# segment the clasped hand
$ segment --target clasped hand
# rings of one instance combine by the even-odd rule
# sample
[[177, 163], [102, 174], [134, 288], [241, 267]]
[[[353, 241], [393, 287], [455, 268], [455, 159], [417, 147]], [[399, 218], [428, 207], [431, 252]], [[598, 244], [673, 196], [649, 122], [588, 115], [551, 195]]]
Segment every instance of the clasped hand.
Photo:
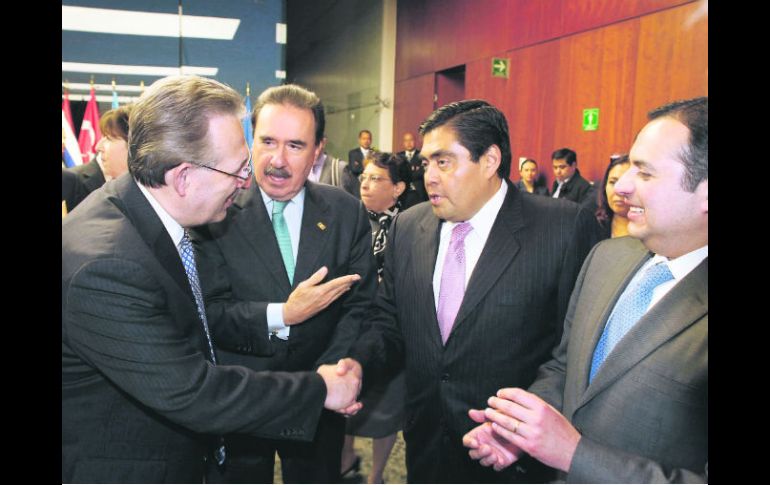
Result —
[[492, 466], [497, 472], [517, 461], [524, 452], [547, 465], [562, 471], [568, 472], [581, 435], [563, 415], [536, 395], [518, 388], [506, 388], [498, 391], [497, 395], [488, 399], [489, 407], [484, 410], [469, 409], [469, 417], [480, 425], [468, 432], [463, 438], [463, 445], [470, 448], [469, 455], [484, 466]]
[[348, 416], [356, 414], [364, 405], [360, 402], [356, 401], [362, 385], [362, 368], [358, 362], [350, 358], [343, 358], [336, 365], [328, 364], [320, 366], [317, 371], [324, 380], [327, 390], [327, 394], [324, 406], [325, 408]]

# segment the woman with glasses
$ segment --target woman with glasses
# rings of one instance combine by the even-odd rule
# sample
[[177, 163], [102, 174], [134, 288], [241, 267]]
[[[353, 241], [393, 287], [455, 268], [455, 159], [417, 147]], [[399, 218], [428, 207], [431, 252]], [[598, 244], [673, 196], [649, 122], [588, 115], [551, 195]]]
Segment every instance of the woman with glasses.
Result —
[[[383, 483], [383, 474], [388, 458], [397, 438], [398, 431], [402, 429], [405, 397], [405, 382], [403, 372], [399, 372], [394, 378], [388, 381], [375, 384], [362, 398], [364, 406], [360, 412], [348, 419], [345, 442], [342, 455], [341, 472], [344, 478], [360, 470], [360, 460], [354, 450], [354, 436], [373, 438], [372, 470], [368, 477], [367, 483]], [[411, 181], [411, 168], [402, 156], [389, 153], [376, 153], [365, 165], [363, 173], [359, 176], [361, 199], [368, 211], [372, 228], [372, 245], [378, 268], [378, 274], [381, 278], [387, 241], [387, 234], [393, 219], [402, 209], [401, 199]]]

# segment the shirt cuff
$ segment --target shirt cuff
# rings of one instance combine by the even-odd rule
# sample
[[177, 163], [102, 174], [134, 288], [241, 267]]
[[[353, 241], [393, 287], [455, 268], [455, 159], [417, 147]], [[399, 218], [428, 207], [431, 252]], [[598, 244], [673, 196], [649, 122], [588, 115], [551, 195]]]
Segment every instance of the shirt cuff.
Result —
[[267, 306], [266, 313], [269, 335], [273, 335], [283, 340], [289, 339], [290, 327], [285, 325], [283, 319], [283, 303], [269, 303]]

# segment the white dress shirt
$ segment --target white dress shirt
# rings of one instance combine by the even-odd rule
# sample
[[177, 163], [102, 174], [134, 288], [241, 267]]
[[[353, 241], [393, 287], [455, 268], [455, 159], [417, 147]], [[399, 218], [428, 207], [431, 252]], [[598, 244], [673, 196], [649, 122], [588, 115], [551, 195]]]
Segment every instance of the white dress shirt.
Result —
[[[507, 184], [503, 181], [500, 188], [468, 222], [473, 228], [464, 239], [465, 257], [465, 284], [466, 288], [475, 267], [480, 257], [485, 244], [507, 193]], [[434, 302], [437, 308], [439, 300], [441, 278], [445, 259], [451, 237], [451, 232], [459, 222], [447, 222], [443, 223], [440, 232], [440, 240], [435, 268], [433, 276], [433, 282]]]
[[[296, 265], [301, 229], [301, 225], [304, 208], [305, 188], [303, 187], [297, 195], [289, 201], [283, 212], [284, 217], [291, 237], [292, 253]], [[290, 327], [285, 325], [283, 318], [283, 309], [284, 303], [268, 303], [266, 312], [268, 327], [268, 332], [284, 340], [288, 338], [290, 331]], [[272, 219], [273, 200], [260, 188], [259, 190], [271, 221]]]

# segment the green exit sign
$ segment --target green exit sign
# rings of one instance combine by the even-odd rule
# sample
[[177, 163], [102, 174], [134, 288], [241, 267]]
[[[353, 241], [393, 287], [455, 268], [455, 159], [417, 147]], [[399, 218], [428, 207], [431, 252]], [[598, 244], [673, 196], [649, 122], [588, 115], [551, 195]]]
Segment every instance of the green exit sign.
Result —
[[497, 77], [508, 78], [509, 76], [510, 60], [506, 58], [492, 58], [492, 76]]
[[595, 131], [598, 129], [599, 119], [599, 108], [589, 108], [583, 110], [583, 131]]

